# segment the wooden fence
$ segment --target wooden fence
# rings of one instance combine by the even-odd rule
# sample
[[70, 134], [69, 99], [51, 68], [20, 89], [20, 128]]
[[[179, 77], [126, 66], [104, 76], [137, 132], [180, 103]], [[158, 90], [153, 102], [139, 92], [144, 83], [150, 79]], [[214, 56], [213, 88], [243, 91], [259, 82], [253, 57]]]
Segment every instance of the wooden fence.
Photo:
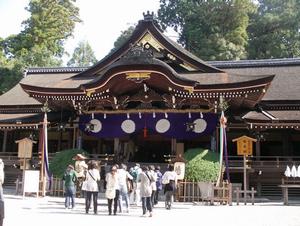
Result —
[[62, 179], [60, 178], [53, 178], [52, 181], [52, 187], [51, 185], [50, 195], [53, 196], [61, 197], [64, 196], [64, 183]]
[[232, 203], [232, 184], [227, 182], [223, 182], [220, 187], [215, 185], [216, 184], [210, 183], [206, 183], [206, 188], [201, 187], [201, 182], [189, 181], [183, 180], [178, 182], [177, 199], [178, 201], [185, 202], [207, 202], [213, 205], [216, 201], [217, 202], [221, 204], [227, 204], [231, 205]]
[[[218, 203], [223, 204], [227, 204], [232, 205], [232, 183], [223, 182], [218, 188], [215, 184], [210, 184], [212, 185], [207, 187], [211, 189], [210, 191], [205, 191], [201, 190], [201, 185], [200, 187], [198, 182], [183, 180], [178, 182], [178, 187], [176, 196], [178, 201], [183, 202], [206, 202], [211, 204]], [[50, 195], [55, 196], [62, 197], [64, 194], [64, 186], [63, 182], [61, 178], [53, 178], [51, 192], [50, 190]], [[210, 193], [207, 195], [205, 195], [206, 192]], [[81, 191], [76, 191], [79, 192]]]

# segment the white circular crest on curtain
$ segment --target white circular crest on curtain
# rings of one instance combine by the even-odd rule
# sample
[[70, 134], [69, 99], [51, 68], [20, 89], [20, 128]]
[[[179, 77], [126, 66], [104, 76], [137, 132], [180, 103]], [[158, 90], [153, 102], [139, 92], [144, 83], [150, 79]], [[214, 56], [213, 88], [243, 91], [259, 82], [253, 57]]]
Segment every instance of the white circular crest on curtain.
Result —
[[91, 125], [92, 123], [94, 127], [92, 131], [91, 129], [91, 132], [96, 133], [97, 133], [102, 130], [102, 123], [97, 119], [92, 119], [90, 122]]
[[156, 124], [156, 131], [160, 133], [164, 133], [168, 131], [170, 127], [170, 123], [169, 120], [165, 119], [160, 119]]
[[133, 121], [129, 119], [125, 120], [124, 120], [121, 125], [122, 130], [126, 133], [130, 134], [134, 132], [135, 132], [136, 127], [134, 121]]
[[195, 124], [194, 131], [196, 133], [200, 133], [204, 132], [207, 127], [207, 122], [203, 119], [195, 119], [193, 123]]

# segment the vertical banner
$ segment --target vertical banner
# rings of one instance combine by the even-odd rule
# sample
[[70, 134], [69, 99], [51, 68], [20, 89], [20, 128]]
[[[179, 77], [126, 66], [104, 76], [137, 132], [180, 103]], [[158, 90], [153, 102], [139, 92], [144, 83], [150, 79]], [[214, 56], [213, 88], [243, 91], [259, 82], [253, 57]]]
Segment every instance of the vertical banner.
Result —
[[226, 117], [224, 115], [224, 111], [222, 111], [220, 118], [220, 155], [219, 160], [220, 166], [218, 178], [217, 182], [217, 186], [219, 186], [221, 181], [222, 176], [223, 160], [223, 153], [225, 158], [225, 162], [226, 176], [228, 181], [230, 181], [229, 174], [228, 156], [227, 149], [227, 145], [226, 126], [227, 121]]
[[223, 128], [224, 132], [223, 130], [223, 134], [224, 140], [223, 138], [224, 147], [223, 145], [224, 151], [225, 164], [226, 170], [226, 178], [228, 181], [229, 182], [230, 182], [229, 167], [228, 155], [227, 144], [227, 140], [226, 127]]
[[43, 162], [44, 160], [43, 168], [44, 172], [46, 172], [47, 177], [49, 184], [49, 189], [51, 189], [51, 176], [49, 168], [48, 153], [48, 142], [47, 125], [48, 121], [47, 120], [47, 114], [45, 111], [44, 115], [43, 126]]

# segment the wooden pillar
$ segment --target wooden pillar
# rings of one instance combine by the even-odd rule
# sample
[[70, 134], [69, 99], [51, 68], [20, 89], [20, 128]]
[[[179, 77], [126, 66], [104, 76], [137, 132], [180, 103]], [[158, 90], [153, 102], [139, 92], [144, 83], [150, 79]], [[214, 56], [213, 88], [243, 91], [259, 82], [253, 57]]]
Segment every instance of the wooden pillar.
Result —
[[2, 151], [3, 152], [7, 151], [6, 150], [7, 139], [7, 135], [8, 131], [6, 130], [2, 131], [4, 132], [3, 136]]
[[98, 139], [97, 140], [97, 146], [96, 151], [97, 149], [96, 153], [102, 153], [102, 139], [100, 138]]
[[246, 159], [247, 161], [245, 154], [243, 157], [243, 186], [244, 184], [243, 188], [244, 198], [244, 202], [246, 205], [246, 197], [247, 195], [246, 190], [248, 190], [247, 181], [248, 181], [247, 172], [247, 168]]
[[73, 135], [72, 142], [72, 148], [75, 149], [76, 147], [77, 134], [77, 130], [75, 126], [73, 128], [72, 137]]
[[261, 146], [260, 139], [257, 139], [257, 142], [255, 143], [256, 149], [256, 160], [260, 160], [261, 152]]
[[63, 131], [61, 130], [59, 130], [59, 135], [57, 149], [58, 153], [62, 148], [62, 141]]
[[176, 155], [176, 149], [177, 145], [176, 147], [177, 140], [174, 138], [172, 138], [171, 141], [171, 155]]
[[114, 150], [115, 160], [118, 160], [119, 158], [119, 148], [120, 142], [119, 138], [114, 138]]
[[290, 142], [290, 134], [288, 130], [283, 130], [282, 133], [282, 151], [283, 149], [284, 156], [291, 156], [292, 154], [290, 149], [290, 145], [289, 140]]
[[217, 150], [216, 132], [215, 130], [211, 136], [210, 144], [211, 148], [210, 149], [214, 152], [218, 151]]
[[78, 129], [77, 128], [77, 132], [76, 135], [77, 133], [76, 142], [77, 140], [76, 144], [76, 148], [78, 149], [82, 149], [82, 140], [83, 142], [82, 136], [82, 132]]
[[42, 197], [44, 194], [43, 195], [44, 191], [44, 174], [45, 176], [44, 169], [44, 151], [43, 134], [43, 128], [41, 128], [43, 127], [39, 128], [39, 139], [38, 148], [38, 152], [41, 157], [41, 158], [40, 162], [41, 160], [40, 175], [40, 190]]
[[73, 130], [69, 129], [67, 130], [68, 140], [68, 149], [71, 149], [73, 144]]

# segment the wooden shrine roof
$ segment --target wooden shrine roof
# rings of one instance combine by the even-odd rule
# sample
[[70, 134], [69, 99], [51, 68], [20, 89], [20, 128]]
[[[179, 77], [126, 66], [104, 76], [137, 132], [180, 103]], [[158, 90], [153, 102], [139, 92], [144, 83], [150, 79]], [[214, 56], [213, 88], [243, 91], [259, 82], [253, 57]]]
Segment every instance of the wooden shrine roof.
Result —
[[213, 65], [225, 70], [230, 74], [233, 73], [240, 74], [251, 77], [260, 74], [274, 74], [276, 75], [271, 84], [266, 94], [262, 100], [265, 101], [276, 101], [280, 100], [284, 101], [291, 100], [300, 100], [300, 57], [295, 59], [278, 59], [256, 60], [235, 61], [209, 62]]
[[[13, 106], [31, 106], [29, 105], [35, 106], [39, 106], [42, 104], [33, 98], [29, 97], [29, 95], [21, 88], [20, 84], [17, 84], [17, 85], [2, 95], [0, 97], [0, 105], [2, 109], [5, 105], [6, 107]], [[22, 79], [21, 82], [23, 81]]]
[[300, 111], [298, 110], [283, 110], [279, 111], [269, 110], [271, 111], [266, 111], [266, 113], [261, 112], [253, 111], [248, 112], [247, 114], [243, 116], [244, 121], [253, 129], [285, 129], [289, 128], [300, 129]]

